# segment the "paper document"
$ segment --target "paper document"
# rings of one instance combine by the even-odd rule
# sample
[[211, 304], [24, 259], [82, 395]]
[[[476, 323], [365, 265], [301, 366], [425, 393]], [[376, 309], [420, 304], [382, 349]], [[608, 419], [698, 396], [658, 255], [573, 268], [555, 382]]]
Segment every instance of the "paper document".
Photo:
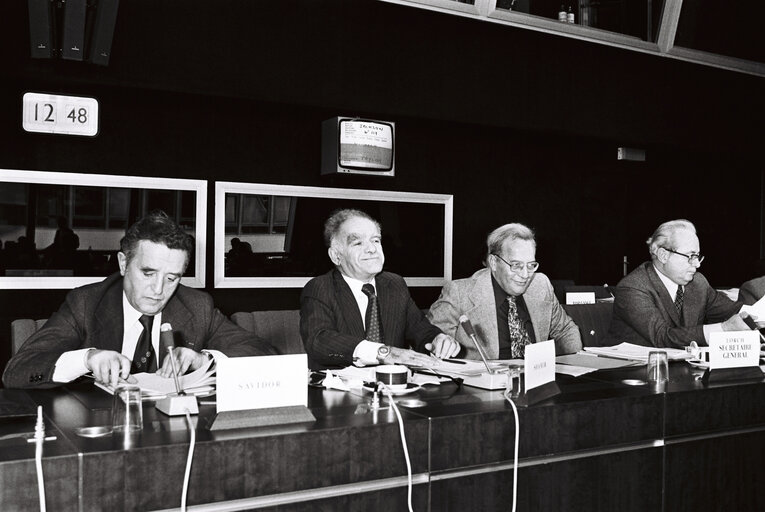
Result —
[[562, 355], [556, 357], [556, 363], [589, 368], [593, 370], [602, 369], [610, 369], [634, 366], [642, 364], [641, 362], [622, 359], [616, 359], [608, 357], [598, 357], [597, 355], [584, 352], [580, 352], [575, 354]]
[[585, 367], [566, 364], [555, 364], [555, 374], [561, 374], [570, 375], [576, 377], [592, 372], [597, 370], [594, 368]]
[[586, 347], [583, 349], [587, 352], [607, 357], [647, 362], [649, 352], [654, 351], [663, 351], [667, 353], [668, 360], [686, 360], [691, 358], [691, 354], [683, 349], [663, 348], [650, 347], [626, 343], [622, 343], [618, 345], [607, 347]]
[[741, 307], [741, 312], [745, 312], [756, 319], [758, 323], [759, 322], [765, 322], [765, 296], [752, 305], [745, 305]]
[[[195, 394], [212, 391], [215, 383], [215, 370], [212, 366], [212, 361], [208, 360], [203, 366], [196, 370], [180, 377], [179, 380], [182, 390], [188, 394]], [[165, 378], [155, 373], [138, 373], [131, 376], [137, 380], [137, 384], [141, 389], [142, 395], [150, 397], [153, 396], [163, 396], [176, 393], [176, 389], [173, 377]], [[114, 387], [95, 382], [97, 386], [113, 395]]]

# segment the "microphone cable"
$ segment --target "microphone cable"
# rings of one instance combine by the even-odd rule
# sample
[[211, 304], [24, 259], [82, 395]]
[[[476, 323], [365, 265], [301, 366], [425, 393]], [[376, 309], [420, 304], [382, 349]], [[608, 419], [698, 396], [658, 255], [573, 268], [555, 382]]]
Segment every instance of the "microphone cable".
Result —
[[409, 512], [413, 512], [412, 503], [412, 472], [405, 434], [403, 420], [397, 405], [393, 399], [392, 393], [389, 387], [381, 382], [376, 383], [383, 389], [387, 396], [388, 400], [396, 415], [398, 421], [400, 434], [402, 442], [403, 450], [407, 468], [407, 479], [408, 483], [407, 488], [407, 500]]
[[517, 490], [517, 476], [518, 462], [519, 440], [519, 420], [517, 407], [509, 396], [509, 390], [505, 390], [503, 394], [504, 398], [510, 403], [514, 414], [515, 429], [514, 452], [513, 479], [513, 495], [512, 512], [515, 512], [516, 508]]
[[186, 504], [188, 487], [191, 467], [195, 445], [196, 439], [195, 428], [193, 424], [189, 410], [185, 409], [185, 414], [190, 435], [190, 443], [188, 453], [183, 485], [181, 501], [181, 511], [186, 512]]
[[38, 405], [37, 414], [37, 418], [33, 440], [29, 441], [35, 443], [35, 464], [37, 476], [38, 488], [38, 492], [41, 512], [46, 512], [46, 502], [44, 484], [44, 480], [42, 468], [42, 460], [43, 444], [45, 440], [45, 431], [42, 414], [42, 407]]

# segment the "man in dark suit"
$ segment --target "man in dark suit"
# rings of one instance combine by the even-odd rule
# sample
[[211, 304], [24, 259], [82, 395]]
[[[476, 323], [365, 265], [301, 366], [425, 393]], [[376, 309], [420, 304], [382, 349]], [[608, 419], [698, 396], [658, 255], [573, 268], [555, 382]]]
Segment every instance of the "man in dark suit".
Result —
[[464, 315], [470, 319], [484, 354], [490, 359], [524, 358], [526, 344], [554, 339], [556, 355], [575, 353], [582, 349], [582, 344], [579, 329], [563, 309], [556, 298], [550, 280], [543, 274], [537, 273], [536, 244], [533, 231], [523, 224], [510, 223], [495, 229], [487, 239], [486, 268], [477, 271], [471, 277], [450, 282], [445, 285], [438, 300], [431, 306], [428, 317], [433, 324], [454, 337], [464, 348], [466, 358], [481, 359], [478, 351], [464, 329], [460, 328], [459, 318]]
[[[452, 357], [458, 353], [460, 345], [429, 322], [415, 304], [402, 277], [382, 270], [384, 262], [380, 224], [363, 211], [347, 209], [334, 212], [325, 223], [324, 236], [330, 259], [337, 268], [306, 283], [301, 296], [301, 310], [300, 331], [309, 359], [309, 368], [316, 369], [344, 367], [352, 364], [361, 365], [376, 364], [380, 362], [425, 365], [430, 364], [430, 357], [422, 353], [429, 352], [438, 357]], [[411, 344], [419, 353], [407, 349]]]
[[160, 324], [167, 323], [172, 326], [176, 347], [173, 351], [179, 373], [200, 368], [210, 358], [229, 356], [248, 356], [274, 354], [272, 347], [252, 334], [236, 326], [214, 307], [210, 296], [203, 292], [184, 287], [180, 282], [194, 247], [194, 239], [161, 211], [146, 216], [128, 229], [121, 242], [121, 250], [118, 254], [120, 272], [99, 283], [88, 285], [72, 290], [59, 310], [21, 348], [9, 362], [3, 375], [3, 383], [10, 388], [51, 387], [63, 384], [92, 371], [96, 380], [114, 386], [136, 372], [155, 371], [168, 378], [171, 374], [171, 363], [159, 351]]
[[750, 330], [739, 314], [741, 303], [731, 301], [726, 295], [713, 289], [705, 278], [698, 270], [704, 258], [700, 253], [699, 241], [694, 225], [686, 220], [676, 220], [663, 223], [647, 241], [652, 260], [641, 265], [621, 280], [615, 290], [614, 310], [608, 338], [612, 345], [624, 342], [648, 346], [682, 348], [694, 341], [702, 345], [708, 344], [710, 333], [716, 331]]

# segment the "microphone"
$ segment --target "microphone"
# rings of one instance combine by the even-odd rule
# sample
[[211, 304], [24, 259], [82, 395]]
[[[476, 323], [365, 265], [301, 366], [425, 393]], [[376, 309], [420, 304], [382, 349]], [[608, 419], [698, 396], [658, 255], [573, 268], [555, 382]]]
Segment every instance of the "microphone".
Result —
[[493, 374], [497, 373], [496, 371], [491, 369], [488, 364], [487, 359], [479, 342], [473, 326], [468, 317], [464, 314], [459, 317], [459, 322], [465, 332], [470, 338], [475, 346], [489, 374]]
[[176, 395], [169, 395], [164, 398], [157, 401], [155, 407], [162, 412], [171, 416], [182, 415], [187, 412], [190, 414], [198, 414], [198, 404], [195, 396], [190, 396], [186, 395], [181, 386], [178, 375], [175, 359], [173, 355], [173, 351], [175, 344], [171, 324], [167, 323], [163, 323], [160, 327], [160, 351], [166, 351], [170, 361], [176, 391]]
[[170, 359], [171, 366], [177, 394], [180, 396], [185, 394], [180, 385], [177, 373], [177, 369], [175, 364], [175, 360], [173, 356], [174, 338], [171, 324], [167, 323], [163, 323], [160, 327], [160, 350], [167, 352], [167, 355]]
[[167, 323], [163, 323], [160, 327], [160, 337], [159, 344], [161, 352], [167, 352], [168, 349], [172, 349], [175, 345], [174, 341], [174, 337], [171, 324]]

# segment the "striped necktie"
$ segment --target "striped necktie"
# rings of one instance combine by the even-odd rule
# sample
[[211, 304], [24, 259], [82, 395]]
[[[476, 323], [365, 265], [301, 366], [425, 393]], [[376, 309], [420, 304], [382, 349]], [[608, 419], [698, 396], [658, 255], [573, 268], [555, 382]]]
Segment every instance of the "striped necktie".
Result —
[[366, 334], [367, 341], [382, 343], [383, 339], [382, 331], [380, 323], [378, 301], [374, 287], [368, 283], [362, 286], [362, 291], [368, 298], [368, 303], [365, 316]]
[[679, 285], [677, 290], [676, 295], [674, 302], [674, 305], [680, 319], [680, 323], [682, 324], [684, 323], [683, 318], [683, 313], [684, 291], [684, 287], [681, 285]]

